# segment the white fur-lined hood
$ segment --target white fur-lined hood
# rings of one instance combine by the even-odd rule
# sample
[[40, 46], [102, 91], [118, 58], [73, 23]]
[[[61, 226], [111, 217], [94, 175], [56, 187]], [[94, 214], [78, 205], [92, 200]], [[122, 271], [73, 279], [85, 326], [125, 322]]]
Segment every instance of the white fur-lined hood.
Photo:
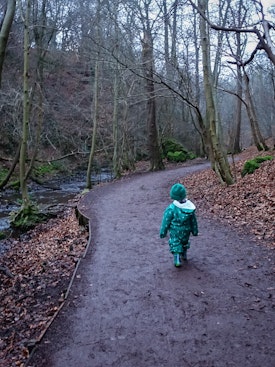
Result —
[[195, 206], [190, 200], [186, 199], [186, 201], [182, 203], [178, 202], [180, 201], [174, 200], [173, 203], [174, 205], [179, 208], [184, 210], [193, 211], [197, 208]]

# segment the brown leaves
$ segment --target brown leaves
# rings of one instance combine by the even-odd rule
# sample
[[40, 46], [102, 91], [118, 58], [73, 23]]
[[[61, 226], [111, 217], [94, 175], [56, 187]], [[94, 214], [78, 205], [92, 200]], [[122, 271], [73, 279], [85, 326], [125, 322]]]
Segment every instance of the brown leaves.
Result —
[[30, 341], [34, 343], [41, 335], [64, 300], [64, 296], [68, 286], [77, 261], [84, 252], [87, 241], [87, 232], [79, 226], [72, 209], [68, 209], [62, 218], [52, 219], [48, 222], [38, 226], [33, 230], [21, 236], [20, 240], [9, 241], [10, 249], [1, 259], [2, 264], [13, 274], [13, 279], [0, 271], [0, 322], [1, 326], [0, 343], [0, 366], [20, 366], [28, 357]]
[[[262, 163], [260, 167], [252, 174], [248, 174], [242, 178], [241, 171], [245, 161], [261, 154], [259, 154], [254, 148], [250, 148], [239, 156], [240, 160], [232, 168], [232, 172], [235, 172], [237, 180], [232, 186], [225, 187], [220, 184], [218, 179], [213, 171], [209, 169], [192, 175], [185, 178], [183, 183], [187, 186], [190, 195], [197, 207], [198, 213], [205, 215], [210, 214], [219, 220], [235, 225], [236, 227], [254, 234], [256, 239], [265, 241], [269, 245], [275, 247], [275, 229], [274, 225], [275, 217], [275, 159]], [[267, 153], [274, 156], [274, 152]], [[261, 155], [266, 155], [266, 153], [262, 153]]]

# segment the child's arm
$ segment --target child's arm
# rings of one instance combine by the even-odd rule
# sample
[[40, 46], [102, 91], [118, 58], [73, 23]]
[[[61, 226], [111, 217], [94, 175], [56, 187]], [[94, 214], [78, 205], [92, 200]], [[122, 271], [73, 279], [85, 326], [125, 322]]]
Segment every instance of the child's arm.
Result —
[[191, 233], [195, 236], [199, 235], [198, 234], [198, 227], [195, 211], [192, 213], [191, 220]]
[[160, 231], [160, 238], [162, 238], [166, 237], [168, 231], [170, 226], [170, 224], [173, 218], [173, 212], [171, 208], [169, 206], [165, 211], [163, 217], [161, 226]]

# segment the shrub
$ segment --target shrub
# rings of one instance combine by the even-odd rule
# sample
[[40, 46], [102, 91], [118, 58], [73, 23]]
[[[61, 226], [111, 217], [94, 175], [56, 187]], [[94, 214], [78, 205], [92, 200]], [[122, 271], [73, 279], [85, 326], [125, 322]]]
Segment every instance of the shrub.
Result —
[[182, 162], [186, 161], [187, 157], [187, 156], [184, 152], [180, 151], [175, 151], [177, 152], [168, 152], [167, 154], [167, 158], [169, 161]]
[[261, 163], [268, 160], [272, 160], [274, 158], [271, 156], [263, 156], [265, 157], [258, 156], [260, 157], [256, 157], [255, 160], [257, 163]]
[[163, 154], [164, 158], [166, 158], [171, 161], [182, 162], [183, 162], [189, 159], [193, 159], [196, 158], [195, 154], [191, 152], [188, 152], [180, 143], [173, 139], [167, 139], [163, 141], [162, 146]]
[[188, 153], [186, 149], [179, 143], [176, 141], [172, 139], [167, 139], [163, 141], [162, 146], [163, 152], [165, 156], [169, 153], [167, 152], [173, 152], [173, 153], [178, 151], [182, 151], [187, 154]]
[[259, 168], [261, 163], [268, 160], [272, 160], [274, 158], [271, 156], [265, 156], [263, 157], [257, 157], [251, 160], [246, 161], [242, 170], [241, 175], [243, 178], [246, 174], [250, 174], [254, 173], [255, 170]]

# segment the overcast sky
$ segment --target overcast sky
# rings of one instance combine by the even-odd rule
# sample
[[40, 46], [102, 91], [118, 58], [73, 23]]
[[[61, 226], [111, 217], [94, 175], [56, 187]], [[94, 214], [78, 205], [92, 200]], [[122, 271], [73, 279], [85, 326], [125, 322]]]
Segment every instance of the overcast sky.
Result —
[[272, 5], [275, 5], [275, 0], [262, 0], [262, 4], [264, 5], [265, 10]]

